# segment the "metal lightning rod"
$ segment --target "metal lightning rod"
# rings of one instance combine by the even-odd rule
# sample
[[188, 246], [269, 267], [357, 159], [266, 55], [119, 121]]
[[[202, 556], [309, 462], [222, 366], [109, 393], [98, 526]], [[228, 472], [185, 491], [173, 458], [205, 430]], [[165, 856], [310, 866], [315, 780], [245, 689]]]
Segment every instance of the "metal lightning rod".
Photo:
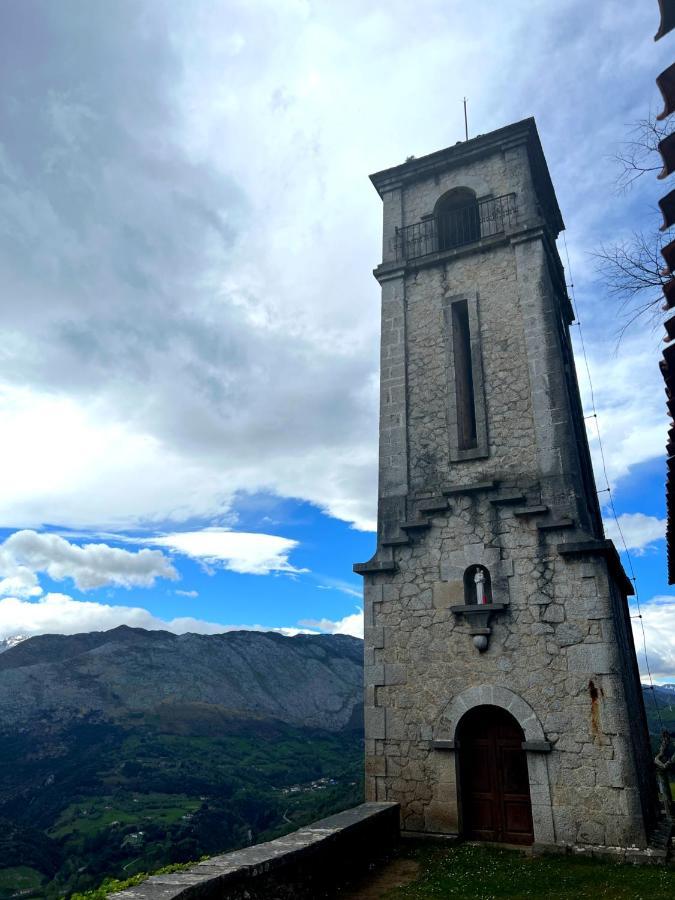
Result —
[[467, 108], [467, 98], [464, 98], [463, 102], [464, 108], [465, 131], [465, 137], [468, 142], [468, 131]]

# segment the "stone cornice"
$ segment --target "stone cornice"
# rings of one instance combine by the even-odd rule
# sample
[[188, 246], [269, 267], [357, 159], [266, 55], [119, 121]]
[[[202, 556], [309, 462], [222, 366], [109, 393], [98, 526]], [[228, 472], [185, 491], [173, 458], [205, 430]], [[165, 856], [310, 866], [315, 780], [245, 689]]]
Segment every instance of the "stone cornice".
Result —
[[600, 540], [591, 539], [583, 541], [570, 542], [557, 545], [557, 551], [561, 556], [580, 555], [599, 555], [604, 557], [607, 561], [610, 572], [621, 589], [628, 597], [635, 594], [634, 586], [625, 571], [613, 541], [608, 539]]
[[412, 158], [400, 165], [372, 174], [370, 179], [380, 196], [414, 182], [428, 178], [496, 153], [502, 153], [519, 146], [527, 146], [536, 193], [548, 224], [556, 234], [565, 229], [540, 141], [534, 118], [530, 117], [519, 122], [463, 142], [458, 142], [453, 146], [419, 158]]
[[479, 253], [484, 253], [503, 246], [515, 245], [536, 240], [543, 240], [547, 245], [547, 252], [551, 238], [545, 224], [540, 221], [533, 224], [484, 238], [478, 241], [447, 249], [409, 260], [384, 262], [373, 270], [373, 275], [380, 284], [399, 278], [411, 272], [445, 263], [453, 262], [457, 259]]

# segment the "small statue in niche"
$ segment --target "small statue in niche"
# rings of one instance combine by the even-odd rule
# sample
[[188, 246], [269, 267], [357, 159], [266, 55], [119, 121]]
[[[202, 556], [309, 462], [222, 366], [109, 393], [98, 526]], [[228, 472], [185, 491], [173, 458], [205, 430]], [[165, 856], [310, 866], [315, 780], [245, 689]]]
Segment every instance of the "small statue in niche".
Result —
[[491, 578], [488, 570], [484, 565], [474, 564], [466, 569], [464, 575], [464, 601], [466, 605], [476, 606], [491, 605], [493, 601], [492, 596]]
[[457, 615], [462, 615], [469, 626], [469, 632], [472, 637], [474, 646], [481, 653], [488, 649], [490, 630], [490, 619], [494, 613], [503, 611], [506, 606], [502, 603], [494, 603], [493, 598], [490, 571], [482, 564], [473, 564], [465, 570], [463, 579], [464, 595], [464, 605], [451, 607], [452, 612]]
[[488, 596], [486, 585], [485, 573], [482, 567], [477, 567], [474, 577], [476, 596], [476, 601], [477, 605], [484, 605], [490, 603]]
[[675, 750], [672, 743], [670, 731], [663, 730], [659, 750], [654, 759], [656, 770], [659, 791], [666, 815], [671, 819], [673, 815], [673, 808], [669, 773], [675, 770]]

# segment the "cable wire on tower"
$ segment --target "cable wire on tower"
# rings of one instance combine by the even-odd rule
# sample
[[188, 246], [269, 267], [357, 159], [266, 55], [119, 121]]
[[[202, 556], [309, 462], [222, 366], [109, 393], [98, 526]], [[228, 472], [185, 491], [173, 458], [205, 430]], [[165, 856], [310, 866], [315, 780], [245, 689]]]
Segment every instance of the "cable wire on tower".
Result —
[[631, 619], [635, 618], [639, 619], [642, 633], [643, 653], [653, 702], [659, 722], [661, 730], [665, 730], [652, 676], [647, 647], [646, 635], [639, 597], [637, 578], [634, 570], [632, 558], [619, 521], [608, 476], [606, 462], [589, 363], [584, 340], [583, 331], [579, 315], [569, 254], [565, 232], [562, 232], [568, 272], [570, 281], [568, 287], [571, 293], [571, 299], [575, 320], [574, 324], [578, 327], [578, 331], [589, 387], [592, 413], [583, 418], [588, 419], [594, 418], [603, 473], [606, 483], [606, 487], [597, 493], [608, 493], [608, 503], [623, 547], [635, 593], [635, 602], [637, 609], [637, 615], [631, 615]]

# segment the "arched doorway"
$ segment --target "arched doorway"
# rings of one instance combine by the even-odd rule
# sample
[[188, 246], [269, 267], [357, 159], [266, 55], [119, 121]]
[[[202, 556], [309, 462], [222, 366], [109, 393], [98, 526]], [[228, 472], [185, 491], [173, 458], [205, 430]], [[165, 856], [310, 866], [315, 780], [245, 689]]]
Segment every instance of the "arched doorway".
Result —
[[458, 728], [462, 828], [465, 838], [519, 844], [533, 844], [533, 823], [526, 753], [522, 748], [524, 733], [513, 715], [500, 707], [485, 705], [470, 709], [460, 720]]

